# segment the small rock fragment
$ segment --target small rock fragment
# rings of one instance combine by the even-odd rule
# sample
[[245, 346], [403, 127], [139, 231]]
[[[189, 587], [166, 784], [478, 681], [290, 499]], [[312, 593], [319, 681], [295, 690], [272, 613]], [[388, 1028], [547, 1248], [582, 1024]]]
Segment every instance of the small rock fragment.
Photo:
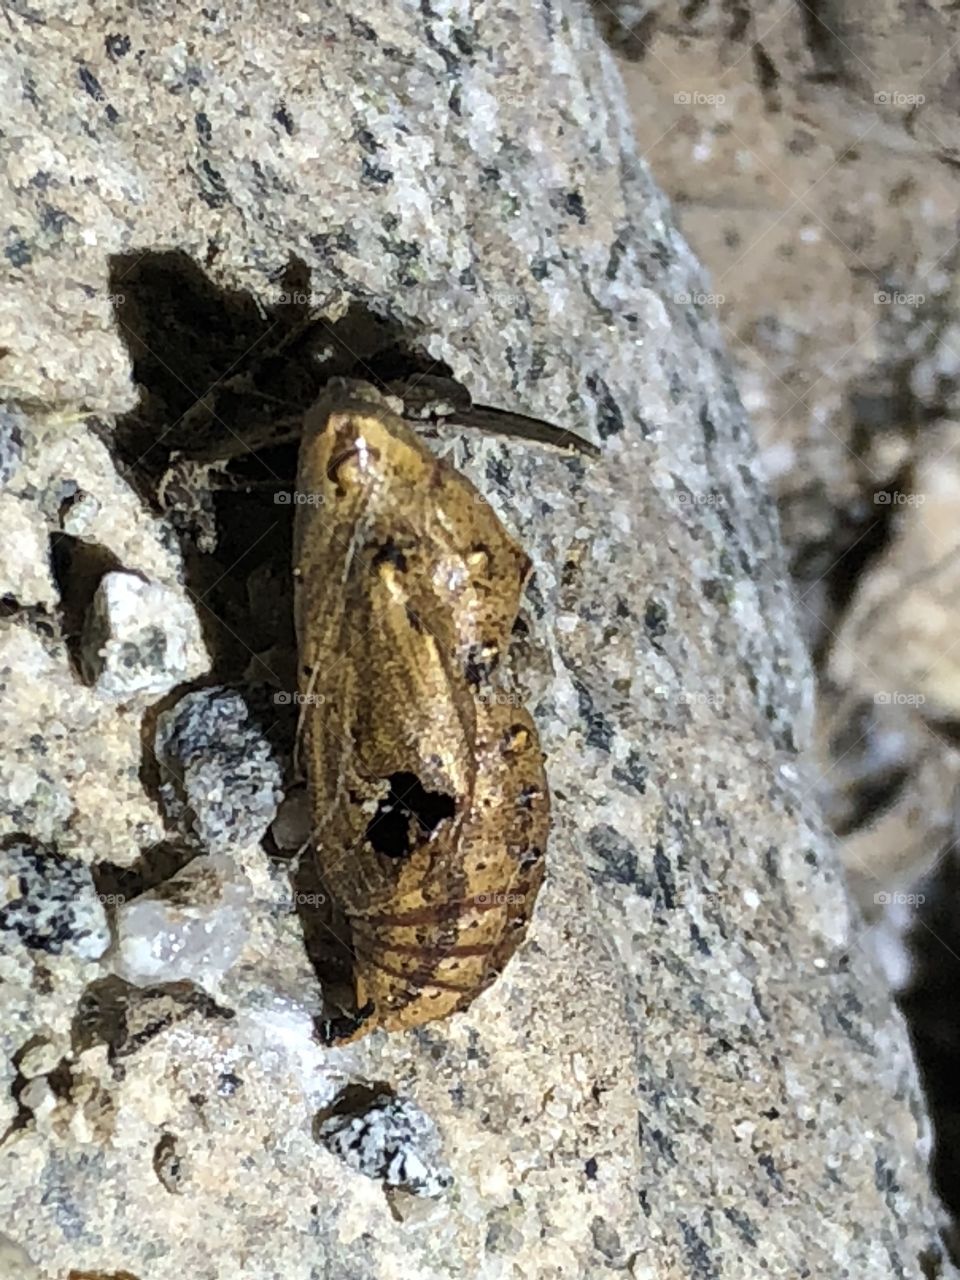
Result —
[[63, 1058], [67, 1046], [59, 1043], [54, 1039], [39, 1035], [16, 1059], [16, 1064], [20, 1074], [28, 1080], [49, 1074]]
[[94, 960], [103, 955], [111, 942], [106, 916], [89, 870], [82, 862], [25, 840], [16, 840], [0, 850], [0, 950], [21, 946], [55, 955], [63, 954]]
[[101, 501], [94, 495], [78, 489], [76, 493], [64, 500], [60, 514], [61, 529], [66, 533], [77, 538], [92, 538], [95, 528], [95, 523], [102, 510]]
[[57, 1104], [57, 1098], [45, 1076], [39, 1076], [28, 1081], [19, 1092], [19, 1104], [32, 1114], [35, 1122], [41, 1122], [47, 1119], [55, 1109]]
[[383, 1095], [373, 1100], [360, 1111], [332, 1115], [316, 1124], [316, 1137], [330, 1152], [340, 1157], [351, 1169], [368, 1177], [382, 1181], [386, 1188], [401, 1189], [418, 1196], [438, 1197], [452, 1184], [452, 1175], [442, 1159], [440, 1135], [434, 1122], [411, 1100]]
[[199, 857], [155, 889], [120, 906], [116, 919], [117, 940], [116, 973], [127, 981], [140, 986], [159, 981], [168, 982], [189, 981], [206, 989], [215, 986], [236, 960], [247, 939], [247, 909], [251, 888], [231, 858], [223, 856]]
[[167, 817], [174, 822], [188, 823], [207, 849], [225, 851], [258, 842], [274, 817], [281, 792], [282, 772], [267, 740], [251, 720], [248, 705], [238, 693], [219, 687], [190, 692], [159, 718], [156, 739], [156, 755], [169, 774], [162, 788], [162, 799]]
[[210, 667], [196, 612], [180, 592], [132, 573], [116, 571], [105, 574], [99, 585], [86, 621], [80, 645], [85, 675], [102, 694], [122, 701], [139, 695], [160, 696], [182, 682], [203, 674]]
[[300, 849], [310, 839], [311, 823], [311, 814], [309, 798], [305, 787], [296, 787], [286, 795], [280, 805], [271, 827], [271, 832], [278, 849], [285, 853], [293, 853]]

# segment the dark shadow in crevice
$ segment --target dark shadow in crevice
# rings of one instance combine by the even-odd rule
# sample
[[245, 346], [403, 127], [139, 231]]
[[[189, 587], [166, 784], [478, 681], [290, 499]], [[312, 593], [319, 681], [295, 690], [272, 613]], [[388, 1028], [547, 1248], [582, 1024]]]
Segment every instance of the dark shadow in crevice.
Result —
[[124, 866], [108, 861], [102, 861], [93, 865], [91, 871], [98, 894], [105, 905], [116, 906], [151, 890], [173, 877], [197, 857], [199, 851], [174, 839], [153, 845], [129, 866]]
[[110, 283], [118, 329], [128, 348], [141, 399], [136, 409], [118, 422], [111, 435], [111, 447], [139, 484], [155, 484], [168, 466], [171, 451], [204, 452], [222, 441], [225, 451], [243, 449], [236, 439], [253, 437], [267, 420], [304, 414], [330, 377], [361, 377], [376, 383], [384, 380], [383, 356], [391, 377], [431, 369], [443, 373], [416, 337], [370, 303], [355, 299], [334, 323], [317, 316], [308, 268], [294, 256], [276, 283], [275, 305], [264, 306], [249, 293], [221, 288], [191, 259], [180, 251], [115, 256], [110, 263]]
[[[292, 603], [293, 504], [275, 502], [278, 490], [292, 489], [296, 471], [296, 443], [260, 451], [257, 447], [279, 418], [297, 423], [331, 376], [361, 377], [377, 385], [420, 371], [448, 372], [429, 357], [425, 347], [394, 320], [358, 299], [333, 324], [314, 315], [310, 276], [303, 262], [293, 257], [277, 285], [277, 305], [265, 309], [250, 294], [218, 287], [193, 260], [178, 251], [118, 256], [110, 261], [110, 280], [118, 328], [127, 345], [141, 397], [137, 407], [118, 422], [107, 439], [126, 476], [151, 504], [164, 510], [176, 530], [184, 557], [186, 585], [197, 605], [206, 642], [213, 657], [212, 683], [241, 683], [251, 678], [252, 658], [261, 678], [288, 690], [296, 659], [282, 661], [293, 652]], [[175, 453], [183, 458], [221, 456], [226, 459], [215, 491], [206, 470], [180, 477], [169, 493], [161, 486]], [[205, 541], [198, 533], [197, 511], [212, 511], [214, 537]]]
[[841, 839], [880, 819], [884, 814], [894, 808], [910, 776], [910, 769], [891, 767], [886, 773], [871, 777], [858, 788], [850, 800], [849, 810], [841, 820], [832, 825], [833, 834]]
[[906, 939], [911, 954], [912, 978], [908, 989], [897, 1001], [906, 1021], [934, 1134], [931, 1170], [934, 1186], [954, 1222], [944, 1236], [954, 1264], [960, 1265], [960, 1233], [956, 1225], [960, 1218], [960, 1099], [956, 1085], [960, 1071], [960, 936], [956, 908], [960, 892], [960, 858], [955, 844], [943, 855], [929, 874], [912, 888], [918, 899], [915, 907], [917, 922]]
[[71, 1046], [75, 1057], [100, 1044], [106, 1044], [108, 1059], [118, 1079], [123, 1075], [122, 1059], [131, 1055], [168, 1027], [192, 1015], [227, 1021], [235, 1016], [234, 1011], [218, 1004], [213, 998], [190, 982], [181, 981], [137, 987], [114, 975], [91, 983], [82, 994], [71, 1028]]
[[364, 1116], [373, 1108], [396, 1096], [395, 1090], [389, 1083], [376, 1081], [369, 1085], [357, 1082], [353, 1082], [345, 1086], [330, 1103], [315, 1114], [313, 1121], [314, 1138], [318, 1137], [318, 1132], [325, 1122], [334, 1117], [345, 1117]]
[[813, 82], [830, 83], [836, 81], [846, 69], [841, 53], [839, 37], [835, 35], [842, 25], [831, 0], [806, 0], [800, 5], [799, 13], [805, 41], [813, 63], [813, 72], [808, 76]]
[[[889, 720], [881, 714], [886, 709], [865, 698], [854, 705], [846, 715], [832, 726], [827, 746], [828, 759], [844, 760], [844, 769], [848, 780], [843, 787], [830, 789], [824, 815], [833, 833], [841, 839], [879, 819], [896, 806], [912, 773], [912, 764], [891, 759], [884, 768], [878, 764], [878, 738], [889, 729]], [[841, 691], [822, 680], [819, 693], [825, 707], [841, 697]]]
[[[389, 381], [422, 372], [448, 376], [449, 368], [433, 360], [418, 334], [408, 331], [374, 301], [355, 297], [339, 320], [327, 322], [316, 314], [322, 303], [304, 263], [292, 256], [269, 306], [251, 294], [221, 287], [183, 252], [133, 252], [110, 259], [110, 288], [118, 331], [126, 344], [140, 396], [138, 405], [109, 431], [99, 428], [121, 471], [147, 504], [164, 516], [171, 538], [177, 539], [184, 567], [184, 583], [195, 605], [211, 659], [211, 671], [200, 680], [176, 689], [147, 712], [143, 724], [141, 776], [146, 790], [159, 802], [161, 770], [154, 755], [159, 717], [192, 689], [219, 685], [241, 692], [253, 722], [271, 742], [289, 780], [298, 710], [288, 695], [298, 687], [292, 596], [293, 503], [275, 501], [278, 492], [295, 488], [297, 442], [262, 447], [282, 434], [291, 435], [323, 386], [333, 376], [361, 378], [381, 388]], [[352, 1004], [352, 954], [326, 887], [318, 882], [314, 857], [298, 858], [291, 877], [311, 962], [325, 986], [342, 992], [342, 1007]], [[195, 850], [182, 829], [170, 832], [170, 841], [146, 851], [132, 868], [101, 864], [97, 871], [99, 890], [128, 897], [154, 887], [183, 866]], [[289, 423], [294, 430], [277, 432], [277, 424]]]
[[308, 850], [291, 869], [294, 898], [303, 936], [306, 953], [320, 980], [327, 1008], [351, 1012], [355, 1009], [354, 972], [356, 957], [352, 945], [349, 924], [332, 897], [329, 888], [320, 877], [317, 860]]

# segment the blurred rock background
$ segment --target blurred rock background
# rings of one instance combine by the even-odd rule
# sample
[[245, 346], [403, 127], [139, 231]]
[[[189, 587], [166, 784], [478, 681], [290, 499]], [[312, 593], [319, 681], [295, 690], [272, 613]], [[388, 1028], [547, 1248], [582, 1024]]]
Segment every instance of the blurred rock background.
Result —
[[711, 296], [735, 358], [741, 395], [752, 417], [791, 559], [796, 606], [816, 662], [820, 684], [818, 785], [865, 923], [858, 940], [882, 965], [908, 1019], [936, 1124], [935, 1177], [955, 1215], [960, 1209], [960, 938], [956, 849], [960, 721], [960, 491], [958, 212], [960, 205], [960, 4], [877, 0], [691, 0], [684, 4], [595, 4], [596, 15], [622, 62], [641, 150], [679, 210], [682, 228], [713, 276]]

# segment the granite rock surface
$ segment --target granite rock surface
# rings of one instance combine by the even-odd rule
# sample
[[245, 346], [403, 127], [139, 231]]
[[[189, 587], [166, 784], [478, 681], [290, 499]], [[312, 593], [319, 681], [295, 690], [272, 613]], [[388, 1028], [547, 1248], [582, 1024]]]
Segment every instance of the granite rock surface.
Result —
[[[300, 9], [262, 3], [192, 11], [160, 2], [147, 13], [65, 1], [9, 10], [1, 101], [5, 139], [0, 446], [11, 534], [23, 552], [6, 565], [0, 639], [3, 833], [86, 865], [110, 914], [206, 856], [204, 832], [235, 830], [229, 858], [247, 904], [241, 949], [228, 969], [134, 986], [110, 958], [51, 952], [16, 934], [0, 951], [5, 1122], [0, 1150], [2, 1254], [26, 1276], [318, 1278], [685, 1277], [945, 1275], [925, 1170], [925, 1130], [903, 1028], [864, 955], [798, 754], [810, 741], [810, 675], [785, 580], [777, 524], [710, 310], [696, 302], [708, 286], [635, 149], [614, 66], [584, 15], [572, 6]], [[294, 726], [288, 702], [260, 696], [290, 689], [288, 515], [258, 489], [208, 501], [187, 479], [166, 485], [172, 455], [211, 422], [231, 435], [252, 396], [300, 405], [317, 367], [394, 377], [398, 357], [458, 377], [480, 402], [540, 415], [602, 444], [599, 463], [463, 433], [437, 443], [477, 484], [535, 561], [512, 672], [539, 724], [555, 801], [549, 871], [528, 941], [499, 981], [463, 1015], [418, 1031], [329, 1051], [311, 1037], [322, 999], [288, 865], [264, 841], [275, 777], [265, 768], [257, 799], [227, 750], [219, 781], [191, 757], [190, 829], [165, 825], [155, 723], [205, 679], [249, 696], [264, 738], [288, 773]], [[80, 644], [101, 583], [111, 573], [134, 574], [194, 612], [206, 644], [208, 674], [178, 669], [156, 701], [89, 683]], [[387, 1200], [385, 1185], [317, 1141], [318, 1118], [357, 1088], [407, 1100], [441, 1136], [441, 1194]], [[292, 363], [301, 309], [316, 309], [330, 338], [325, 353]], [[284, 385], [266, 387], [271, 364], [241, 378], [280, 344]], [[165, 648], [187, 645], [182, 620]]]
[[679, 208], [680, 225], [712, 276], [708, 299], [728, 339], [738, 387], [754, 423], [762, 465], [776, 494], [801, 626], [813, 651], [820, 688], [818, 788], [855, 901], [874, 924], [861, 942], [877, 952], [906, 1013], [935, 1124], [937, 1184], [954, 1217], [952, 1256], [960, 1259], [960, 1190], [957, 1004], [957, 849], [960, 754], [954, 730], [960, 703], [953, 667], [957, 630], [960, 369], [957, 208], [960, 191], [956, 133], [960, 16], [954, 8], [904, 0], [813, 6], [770, 2], [639, 3], [596, 0], [595, 10], [617, 48], [633, 61], [621, 65], [640, 145], [656, 177]]

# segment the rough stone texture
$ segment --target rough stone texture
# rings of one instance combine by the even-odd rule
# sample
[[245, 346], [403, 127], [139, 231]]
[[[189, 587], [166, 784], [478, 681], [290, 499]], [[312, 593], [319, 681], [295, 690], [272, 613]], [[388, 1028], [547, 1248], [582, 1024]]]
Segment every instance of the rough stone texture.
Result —
[[30, 503], [12, 494], [2, 493], [0, 497], [0, 526], [4, 530], [3, 562], [0, 568], [0, 596], [13, 596], [20, 592], [35, 604], [45, 608], [55, 606], [57, 594], [48, 563], [46, 530], [34, 519], [34, 510]]
[[[826, 675], [821, 792], [832, 811], [854, 799], [873, 821], [878, 793], [892, 806], [909, 806], [932, 791], [916, 772], [935, 750], [942, 787], [911, 835], [912, 854], [883, 840], [843, 841], [843, 858], [868, 910], [876, 893], [897, 889], [887, 870], [898, 859], [900, 877], [919, 874], [944, 849], [944, 819], [960, 780], [956, 750], [939, 725], [958, 714], [956, 698], [919, 703], [929, 742], [921, 757], [906, 750], [897, 762], [898, 782], [891, 787], [891, 759], [879, 757], [851, 789], [846, 753], [855, 739], [863, 698], [903, 696], [898, 710], [905, 743], [931, 668], [952, 657], [950, 638], [933, 653], [933, 614], [952, 632], [953, 513], [947, 510], [955, 469], [960, 361], [958, 334], [956, 209], [960, 191], [954, 127], [960, 21], [951, 9], [913, 2], [783, 6], [764, 2], [727, 7], [713, 0], [701, 5], [598, 5], [613, 40], [638, 61], [627, 72], [628, 91], [639, 140], [655, 174], [682, 208], [682, 226], [713, 275], [708, 295], [729, 340], [741, 394], [755, 422], [763, 467], [778, 497], [801, 623]], [[882, 590], [869, 582], [875, 568], [887, 583], [889, 619], [854, 636], [846, 607]], [[888, 668], [905, 655], [909, 670], [892, 673], [876, 660], [882, 650]], [[890, 560], [899, 566], [896, 598], [890, 595]]]
[[627, 81], [639, 140], [652, 168], [682, 208], [683, 227], [712, 271], [709, 297], [730, 340], [742, 395], [756, 423], [763, 464], [780, 498], [805, 626], [816, 643], [828, 641], [835, 608], [823, 581], [837, 557], [884, 513], [874, 507], [873, 494], [895, 480], [933, 419], [955, 415], [960, 353], [956, 337], [956, 208], [960, 178], [946, 148], [937, 147], [928, 123], [956, 89], [958, 15], [908, 0], [813, 8], [762, 2], [728, 8], [713, 0], [698, 6], [663, 5], [646, 33], [643, 64]]
[[34, 846], [24, 841], [10, 841], [0, 852], [0, 934], [5, 952], [24, 948], [53, 955], [70, 955], [97, 960], [106, 950], [110, 940], [106, 918], [88, 868], [79, 861], [61, 856], [56, 851]]
[[208, 665], [196, 613], [190, 601], [169, 587], [145, 581], [136, 574], [110, 572], [101, 579], [86, 618], [82, 646], [84, 672], [101, 694], [124, 701], [143, 696], [160, 696], [176, 685], [203, 674]]
[[957, 428], [960, 381], [956, 212], [960, 192], [956, 130], [960, 25], [955, 7], [902, 0], [815, 4], [597, 2], [595, 8], [616, 46], [636, 61], [625, 69], [637, 133], [655, 175], [681, 206], [681, 224], [712, 274], [709, 296], [729, 340], [740, 391], [757, 425], [762, 464], [777, 492], [801, 625], [814, 649], [821, 682], [818, 784], [855, 899], [872, 923], [862, 943], [877, 950], [913, 1021], [911, 1028], [930, 1095], [943, 1099], [937, 1169], [949, 1168], [951, 1184], [939, 1183], [955, 1214], [960, 1216], [960, 1161], [955, 1160], [960, 1052], [951, 1029], [958, 1024], [955, 848], [960, 767], [955, 727], [960, 710], [953, 671], [957, 631]]
[[[251, 885], [249, 939], [215, 999], [185, 982], [134, 989], [100, 966], [25, 952], [4, 959], [8, 1076], [38, 1035], [63, 1047], [54, 1076], [35, 1076], [0, 1149], [3, 1231], [45, 1278], [85, 1271], [168, 1277], [565, 1277], [942, 1276], [914, 1082], [902, 1027], [857, 945], [831, 849], [810, 810], [809, 784], [794, 754], [810, 737], [810, 677], [784, 577], [773, 506], [757, 478], [750, 436], [707, 305], [688, 301], [709, 288], [636, 153], [613, 65], [580, 13], [560, 6], [334, 11], [247, 4], [228, 11], [153, 5], [148, 19], [62, 0], [53, 17], [10, 11], [2, 110], [8, 152], [0, 381], [14, 403], [31, 408], [23, 462], [8, 486], [42, 530], [60, 531], [64, 503], [89, 493], [78, 540], [60, 574], [65, 634], [38, 613], [26, 564], [14, 611], [4, 622], [0, 735], [33, 803], [4, 801], [4, 822], [148, 878], [162, 833], [141, 765], [141, 720], [80, 685], [71, 660], [68, 599], [78, 579], [121, 567], [183, 591], [208, 625], [225, 583], [248, 594], [245, 630], [220, 618], [242, 658], [274, 663], [284, 565], [255, 566], [254, 534], [214, 556], [179, 555], [180, 524], [135, 489], [151, 464], [89, 425], [52, 425], [35, 405], [96, 409], [108, 427], [135, 407], [159, 437], [280, 324], [276, 309], [240, 343], [244, 295], [281, 310], [282, 275], [295, 254], [327, 319], [344, 320], [351, 299], [402, 329], [406, 341], [462, 378], [479, 402], [532, 411], [601, 441], [605, 457], [596, 465], [497, 440], [460, 436], [448, 447], [529, 550], [537, 569], [513, 666], [539, 722], [556, 804], [549, 873], [527, 945], [469, 1012], [418, 1032], [325, 1052], [310, 1037], [320, 998], [284, 877], [247, 832], [235, 855]], [[378, 1183], [350, 1171], [312, 1136], [312, 1116], [355, 1082], [386, 1084], [437, 1123], [455, 1183], [427, 1223], [390, 1212]], [[192, 277], [165, 257], [169, 293], [147, 293], [153, 259], [173, 247], [204, 268], [220, 298], [181, 341], [169, 318]]]
[[218, 855], [197, 859], [154, 889], [123, 903], [117, 913], [117, 957], [115, 968], [119, 975], [137, 986], [163, 981], [191, 981], [208, 991], [215, 990], [220, 980], [239, 955], [246, 940], [245, 920], [250, 893], [231, 859]]
[[433, 1121], [408, 1099], [375, 1097], [354, 1112], [333, 1115], [321, 1120], [316, 1127], [317, 1138], [353, 1170], [381, 1182], [385, 1188], [397, 1188], [418, 1196], [437, 1197], [450, 1188], [452, 1177], [441, 1161], [439, 1134]]
[[156, 755], [163, 768], [161, 789], [164, 811], [169, 822], [197, 835], [204, 849], [229, 851], [256, 841], [275, 814], [280, 795], [281, 772], [265, 738], [251, 719], [249, 709], [240, 694], [220, 688], [210, 688], [187, 694], [169, 711], [161, 714], [158, 721]]
[[5, 1237], [0, 1237], [0, 1263], [5, 1269], [5, 1273], [12, 1280], [43, 1280], [41, 1271], [32, 1263], [28, 1254], [21, 1247]]

